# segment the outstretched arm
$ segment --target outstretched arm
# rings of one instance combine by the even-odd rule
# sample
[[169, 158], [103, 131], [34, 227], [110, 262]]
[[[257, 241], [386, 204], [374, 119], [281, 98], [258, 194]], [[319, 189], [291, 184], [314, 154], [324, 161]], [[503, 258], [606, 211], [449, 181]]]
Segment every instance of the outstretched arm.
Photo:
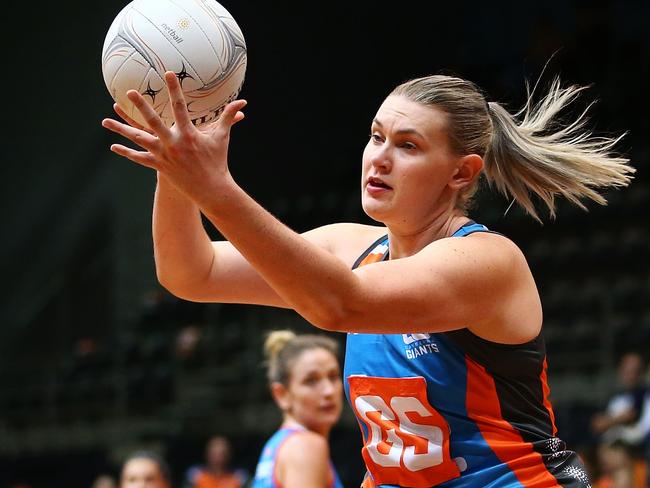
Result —
[[[159, 177], [154, 207], [153, 233], [157, 271], [160, 282], [176, 295], [193, 300], [235, 301], [247, 302], [246, 292], [258, 302], [291, 306], [313, 323], [325, 327], [336, 315], [340, 293], [333, 293], [328, 289], [344, 290], [344, 280], [356, 279], [348, 265], [328, 252], [291, 231], [260, 207], [232, 179], [225, 163], [230, 127], [244, 116], [238, 111], [245, 103], [241, 101], [231, 103], [208, 133], [201, 132], [191, 125], [184, 109], [180, 87], [175, 77], [170, 75], [167, 79], [174, 104], [176, 125], [168, 129], [137, 92], [130, 92], [129, 97], [143, 114], [152, 130], [138, 126], [121, 111], [117, 111], [131, 126], [108, 119], [103, 122], [104, 126], [132, 140], [147, 151], [137, 151], [118, 144], [110, 146], [114, 152], [158, 171]], [[229, 241], [211, 244], [201, 224], [199, 208]], [[250, 293], [250, 286], [261, 288], [268, 287], [266, 300], [262, 300], [261, 293]], [[330, 283], [308, 278], [323, 273], [333, 276]]]
[[[282, 300], [316, 326], [331, 330], [370, 332], [428, 332], [466, 327], [471, 324], [479, 334], [487, 338], [516, 342], [533, 336], [542, 319], [536, 290], [525, 261], [514, 244], [501, 237], [487, 234], [458, 239], [440, 239], [413, 256], [367, 266], [353, 271], [339, 253], [317, 245], [283, 225], [259, 205], [236, 184], [228, 170], [227, 151], [231, 126], [243, 118], [244, 101], [235, 101], [228, 105], [218, 121], [202, 132], [193, 126], [188, 115], [179, 82], [172, 73], [166, 73], [176, 124], [168, 129], [153, 110], [136, 91], [127, 94], [152, 129], [153, 135], [116, 122], [104, 125], [140, 145], [146, 151], [136, 151], [120, 145], [111, 146], [115, 152], [162, 173], [183, 193], [194, 202]], [[338, 241], [335, 229], [321, 237], [328, 243]], [[502, 323], [514, 325], [502, 327]]]
[[[290, 307], [267, 282], [230, 241], [211, 242], [204, 228], [199, 208], [192, 200], [174, 186], [164, 174], [158, 172], [158, 183], [154, 201], [153, 224], [153, 236], [156, 270], [159, 282], [173, 294], [185, 299], [199, 302], [244, 303], [264, 305], [286, 308]], [[358, 254], [383, 231], [375, 227], [350, 224], [333, 224], [302, 233], [300, 237], [330, 254], [335, 254], [349, 269]], [[270, 255], [266, 259], [274, 259], [280, 263], [284, 263], [284, 258]], [[267, 239], [266, 235], [258, 235], [256, 239]]]
[[199, 208], [194, 202], [176, 188], [163, 174], [159, 173], [155, 199], [152, 225], [156, 270], [159, 282], [173, 294], [188, 300], [203, 302], [253, 303], [287, 308], [287, 305], [246, 260], [228, 241], [212, 242], [204, 228]]
[[[153, 206], [152, 225], [153, 244], [157, 276], [160, 283], [176, 296], [193, 301], [251, 303], [287, 307], [284, 302], [229, 242], [212, 242], [205, 229], [198, 205], [177, 187], [172, 182], [164, 173], [159, 172]], [[155, 137], [154, 132], [137, 123], [115, 103], [115, 112], [133, 128], [144, 132], [141, 137]], [[126, 126], [120, 126], [116, 121], [109, 119], [103, 122], [108, 129], [128, 130]]]

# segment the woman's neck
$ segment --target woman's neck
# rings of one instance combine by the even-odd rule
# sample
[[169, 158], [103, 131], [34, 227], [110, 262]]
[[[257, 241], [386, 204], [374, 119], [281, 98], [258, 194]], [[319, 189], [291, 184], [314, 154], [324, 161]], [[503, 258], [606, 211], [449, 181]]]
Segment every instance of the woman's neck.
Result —
[[286, 415], [280, 428], [297, 428], [311, 431], [319, 434], [328, 439], [331, 427], [318, 426], [318, 428], [311, 428], [304, 424], [298, 421], [290, 415]]
[[444, 214], [433, 219], [420, 228], [406, 230], [389, 226], [388, 230], [390, 250], [390, 259], [397, 259], [414, 255], [429, 244], [437, 240], [450, 236], [470, 220], [469, 218], [459, 211], [450, 214]]

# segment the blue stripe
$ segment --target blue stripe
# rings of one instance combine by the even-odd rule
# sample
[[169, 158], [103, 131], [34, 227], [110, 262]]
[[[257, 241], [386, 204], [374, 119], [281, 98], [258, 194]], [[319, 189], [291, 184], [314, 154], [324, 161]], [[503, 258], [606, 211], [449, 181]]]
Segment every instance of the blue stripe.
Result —
[[454, 233], [451, 237], [462, 237], [477, 231], [490, 231], [487, 227], [482, 224], [476, 223], [472, 221], [463, 226]]

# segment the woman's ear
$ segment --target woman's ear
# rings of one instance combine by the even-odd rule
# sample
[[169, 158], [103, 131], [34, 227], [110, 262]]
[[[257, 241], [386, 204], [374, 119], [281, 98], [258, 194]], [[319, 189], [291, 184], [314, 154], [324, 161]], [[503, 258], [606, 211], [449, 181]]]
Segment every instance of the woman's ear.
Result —
[[291, 396], [286, 386], [279, 382], [273, 382], [271, 385], [271, 392], [274, 399], [276, 403], [283, 412], [289, 411], [291, 403]]
[[454, 173], [450, 182], [450, 187], [455, 190], [459, 190], [472, 182], [480, 173], [483, 167], [483, 158], [476, 154], [470, 154], [459, 158], [457, 167], [455, 173]]

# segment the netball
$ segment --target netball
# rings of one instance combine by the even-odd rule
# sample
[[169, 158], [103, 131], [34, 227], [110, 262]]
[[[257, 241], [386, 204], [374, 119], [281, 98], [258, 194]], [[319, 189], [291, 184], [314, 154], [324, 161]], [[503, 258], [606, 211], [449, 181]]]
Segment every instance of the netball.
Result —
[[180, 81], [192, 122], [198, 126], [214, 120], [218, 117], [226, 104], [237, 97], [244, 81], [247, 61], [246, 44], [241, 30], [234, 18], [223, 6], [214, 0], [133, 0], [120, 11], [111, 24], [104, 41], [101, 60], [103, 77], [107, 88], [113, 99], [137, 122], [146, 125], [140, 114], [126, 97], [126, 93], [132, 89], [139, 91], [159, 115], [167, 127], [172, 125], [173, 117], [164, 80], [164, 73], [169, 70], [175, 72]]

